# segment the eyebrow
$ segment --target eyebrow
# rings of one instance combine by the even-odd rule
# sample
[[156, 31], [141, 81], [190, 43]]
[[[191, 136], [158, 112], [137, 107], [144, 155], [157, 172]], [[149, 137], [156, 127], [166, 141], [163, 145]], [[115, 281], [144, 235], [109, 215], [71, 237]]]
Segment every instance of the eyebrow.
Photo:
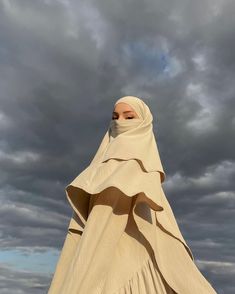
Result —
[[[127, 113], [132, 112], [134, 111], [125, 111], [122, 113]], [[113, 111], [113, 114], [119, 114], [117, 112]]]

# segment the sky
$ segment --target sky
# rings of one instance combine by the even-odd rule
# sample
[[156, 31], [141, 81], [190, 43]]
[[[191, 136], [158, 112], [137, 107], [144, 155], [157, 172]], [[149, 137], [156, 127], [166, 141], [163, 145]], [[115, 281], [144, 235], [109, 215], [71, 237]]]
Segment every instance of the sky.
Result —
[[64, 240], [72, 211], [65, 194], [65, 188], [91, 161], [106, 131], [111, 118], [114, 102], [122, 96], [131, 95], [142, 98], [150, 108], [154, 118], [154, 131], [166, 177], [163, 188], [184, 237], [193, 252], [197, 266], [219, 294], [235, 294], [235, 136], [235, 2], [231, 0], [135, 0], [124, 1], [105, 0], [88, 1], [72, 0], [0, 0], [0, 209], [0, 294], [36, 294], [47, 293]]

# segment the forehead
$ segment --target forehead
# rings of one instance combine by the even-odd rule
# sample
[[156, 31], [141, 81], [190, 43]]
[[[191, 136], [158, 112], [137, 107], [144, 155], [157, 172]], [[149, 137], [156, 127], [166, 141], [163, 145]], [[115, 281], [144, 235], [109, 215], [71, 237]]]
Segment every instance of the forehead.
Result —
[[123, 102], [119, 102], [121, 103], [117, 103], [114, 107], [114, 111], [112, 112], [122, 112], [126, 111], [135, 112], [133, 108], [128, 104]]

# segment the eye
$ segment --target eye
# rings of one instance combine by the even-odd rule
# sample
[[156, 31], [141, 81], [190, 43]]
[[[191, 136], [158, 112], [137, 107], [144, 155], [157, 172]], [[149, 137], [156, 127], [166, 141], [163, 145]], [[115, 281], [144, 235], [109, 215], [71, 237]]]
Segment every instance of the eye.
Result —
[[133, 119], [133, 117], [127, 117], [127, 119]]

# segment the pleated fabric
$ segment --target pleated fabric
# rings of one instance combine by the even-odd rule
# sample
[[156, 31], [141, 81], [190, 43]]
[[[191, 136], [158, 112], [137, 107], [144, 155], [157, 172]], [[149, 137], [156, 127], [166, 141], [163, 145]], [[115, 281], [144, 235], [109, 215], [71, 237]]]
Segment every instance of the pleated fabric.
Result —
[[152, 116], [148, 107], [141, 99], [131, 96], [119, 98], [118, 102], [129, 103], [139, 115], [139, 120], [112, 122], [89, 166], [80, 173], [65, 189], [66, 195], [73, 212], [69, 225], [68, 230], [49, 290], [48, 294], [174, 294], [217, 294], [212, 286], [201, 273], [195, 264], [194, 257], [180, 230], [172, 210], [162, 188], [162, 183], [165, 179], [165, 175], [159, 155], [156, 141], [152, 131]]

